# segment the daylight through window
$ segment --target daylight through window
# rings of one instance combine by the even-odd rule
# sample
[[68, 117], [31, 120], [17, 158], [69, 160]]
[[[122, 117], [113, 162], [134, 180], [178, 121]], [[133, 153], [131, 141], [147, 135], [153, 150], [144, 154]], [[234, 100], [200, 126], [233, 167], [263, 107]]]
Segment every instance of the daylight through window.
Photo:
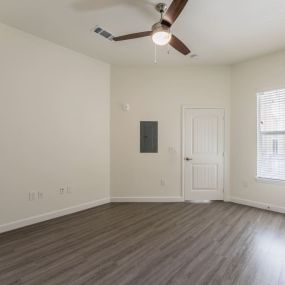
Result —
[[280, 180], [285, 181], [285, 88], [280, 90], [277, 90], [259, 93], [257, 95], [257, 177], [274, 180]]

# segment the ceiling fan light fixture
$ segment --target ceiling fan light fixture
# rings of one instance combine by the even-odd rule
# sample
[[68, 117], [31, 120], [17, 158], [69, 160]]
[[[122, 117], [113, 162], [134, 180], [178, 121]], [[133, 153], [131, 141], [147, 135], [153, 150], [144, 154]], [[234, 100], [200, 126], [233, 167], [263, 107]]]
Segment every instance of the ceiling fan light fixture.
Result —
[[158, 32], [154, 32], [152, 36], [152, 39], [155, 44], [161, 46], [167, 45], [170, 41], [172, 36], [170, 32], [168, 31], [156, 31]]
[[169, 28], [165, 26], [160, 23], [157, 23], [153, 26], [152, 31], [153, 29], [152, 38], [153, 42], [157, 45], [162, 46], [166, 45], [170, 42], [172, 35]]

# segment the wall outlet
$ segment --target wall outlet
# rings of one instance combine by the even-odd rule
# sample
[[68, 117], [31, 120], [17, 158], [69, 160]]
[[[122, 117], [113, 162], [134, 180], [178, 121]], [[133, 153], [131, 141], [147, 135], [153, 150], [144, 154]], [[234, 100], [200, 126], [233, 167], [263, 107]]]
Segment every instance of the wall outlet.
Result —
[[72, 194], [72, 191], [70, 186], [68, 185], [66, 188], [66, 193], [68, 194]]
[[44, 199], [43, 198], [43, 193], [42, 192], [38, 192], [38, 200]]
[[36, 198], [36, 193], [34, 192], [29, 192], [29, 201], [34, 201]]
[[163, 178], [161, 178], [160, 183], [161, 186], [165, 186], [166, 184], [165, 179]]
[[59, 194], [62, 195], [64, 194], [65, 190], [62, 186], [59, 190]]
[[168, 148], [168, 152], [171, 154], [177, 154], [176, 148], [172, 146], [169, 146]]

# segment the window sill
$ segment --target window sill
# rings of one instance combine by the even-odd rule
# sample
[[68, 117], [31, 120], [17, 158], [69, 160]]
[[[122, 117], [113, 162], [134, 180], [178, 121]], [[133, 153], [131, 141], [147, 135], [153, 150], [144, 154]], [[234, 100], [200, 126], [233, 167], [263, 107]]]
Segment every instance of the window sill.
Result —
[[258, 183], [276, 184], [279, 185], [285, 185], [285, 180], [281, 180], [273, 179], [265, 178], [257, 177], [255, 178]]

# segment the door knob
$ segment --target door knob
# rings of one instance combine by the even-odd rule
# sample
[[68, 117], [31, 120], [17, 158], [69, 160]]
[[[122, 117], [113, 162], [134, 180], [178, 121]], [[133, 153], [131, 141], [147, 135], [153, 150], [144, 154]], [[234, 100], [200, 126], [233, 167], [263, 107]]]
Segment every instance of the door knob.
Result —
[[185, 156], [185, 160], [188, 161], [192, 161], [192, 158], [186, 157]]

